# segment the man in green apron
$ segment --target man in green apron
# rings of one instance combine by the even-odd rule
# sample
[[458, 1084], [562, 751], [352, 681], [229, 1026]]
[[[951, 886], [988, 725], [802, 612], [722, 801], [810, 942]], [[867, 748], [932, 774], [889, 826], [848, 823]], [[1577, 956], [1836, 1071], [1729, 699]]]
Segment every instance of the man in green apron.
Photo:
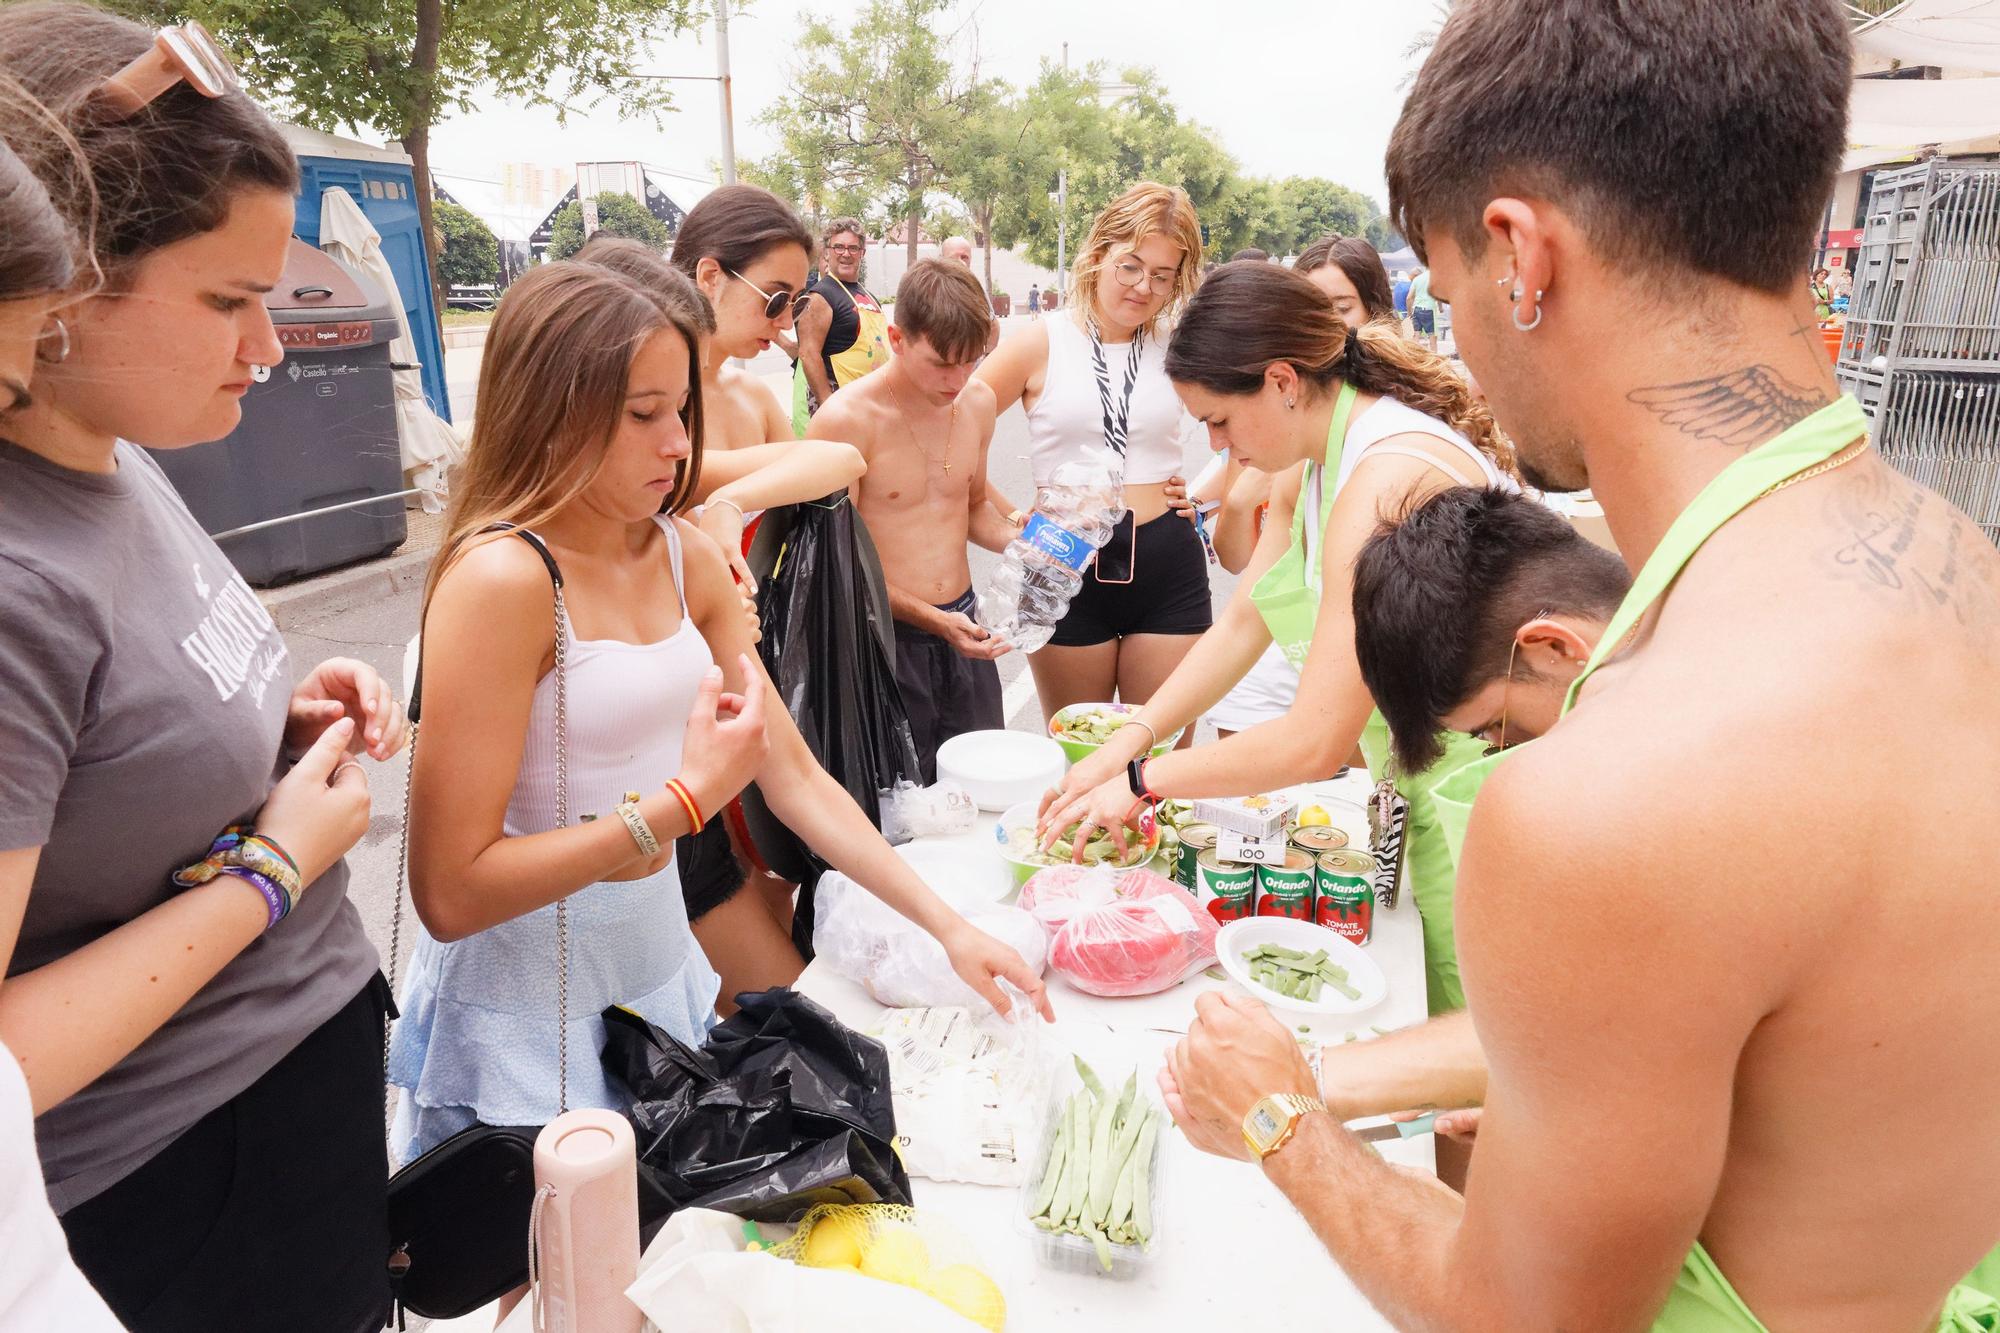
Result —
[[1865, 415], [1836, 389], [1813, 326], [1805, 266], [1843, 149], [1851, 59], [1846, 21], [1831, 0], [1488, 0], [1453, 11], [1405, 107], [1388, 156], [1391, 211], [1454, 308], [1460, 349], [1516, 443], [1525, 474], [1551, 490], [1593, 489], [1636, 576], [1554, 729], [1506, 758], [1480, 788], [1460, 867], [1455, 921], [1469, 1008], [1491, 1068], [1475, 1168], [1463, 1198], [1387, 1165], [1322, 1113], [1290, 1030], [1254, 1003], [1208, 996], [1162, 1078], [1170, 1110], [1199, 1147], [1260, 1160], [1356, 1284], [1399, 1326], [1753, 1333], [1764, 1328], [1896, 1333], [2000, 1327], [2000, 1305], [1964, 1278], [2000, 1236], [2000, 919], [1991, 885], [2000, 850], [2000, 555], [1969, 520], [1868, 452]]

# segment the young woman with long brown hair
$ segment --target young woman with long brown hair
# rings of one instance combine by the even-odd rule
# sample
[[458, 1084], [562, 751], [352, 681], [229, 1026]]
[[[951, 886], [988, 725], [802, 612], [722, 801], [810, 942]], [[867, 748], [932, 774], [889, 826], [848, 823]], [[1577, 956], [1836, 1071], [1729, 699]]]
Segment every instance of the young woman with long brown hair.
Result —
[[[1286, 714], [1221, 742], [1144, 762], [1134, 785], [1126, 765], [1144, 753], [1143, 739], [1115, 738], [1071, 771], [1043, 811], [1046, 836], [1079, 819], [1097, 828], [1119, 828], [1144, 798], [1238, 795], [1331, 776], [1360, 743], [1377, 778], [1389, 771], [1388, 734], [1360, 677], [1353, 641], [1350, 571], [1356, 553], [1384, 516], [1450, 485], [1513, 484], [1512, 448], [1449, 364], [1378, 322], [1352, 329], [1339, 318], [1328, 295], [1306, 277], [1266, 263], [1231, 263], [1207, 278], [1177, 327], [1166, 368], [1189, 411], [1208, 425], [1213, 443], [1247, 466], [1276, 476], [1271, 519], [1224, 615], [1137, 716], [1161, 735], [1186, 724], [1216, 703], [1275, 641], [1301, 674], [1297, 697]], [[1427, 801], [1431, 782], [1481, 750], [1467, 737], [1430, 771], [1395, 778], [1411, 807], [1405, 840], [1413, 895], [1423, 916], [1433, 1011], [1462, 1007], [1451, 929], [1452, 866]]]
[[1084, 575], [1084, 583], [1048, 644], [1028, 658], [1046, 719], [1072, 703], [1114, 699], [1144, 703], [1173, 670], [1213, 620], [1206, 558], [1194, 529], [1173, 514], [1169, 496], [1184, 487], [1184, 450], [1197, 431], [1165, 374], [1166, 326], [1170, 314], [1194, 292], [1201, 266], [1200, 224], [1184, 190], [1142, 181], [1111, 202], [1096, 219], [1075, 261], [1069, 318], [1036, 322], [1008, 337], [976, 372], [994, 391], [999, 413], [1020, 402], [1028, 419], [1031, 463], [1038, 488], [1063, 462], [1103, 462], [1122, 480], [1125, 518]]
[[[47, 1186], [78, 1263], [122, 1320], [149, 1331], [241, 1325], [352, 1330], [379, 1326], [389, 1307], [379, 1071], [385, 994], [340, 860], [367, 828], [368, 788], [349, 744], [381, 759], [401, 745], [401, 714], [373, 669], [336, 658], [295, 681], [283, 635], [145, 451], [215, 441], [235, 429], [249, 384], [283, 354], [261, 296], [279, 282], [289, 244], [298, 169], [281, 135], [195, 31], [155, 32], [80, 4], [21, 4], [0, 8], [0, 67], [49, 109], [81, 147], [95, 190], [90, 266], [43, 326], [27, 402], [0, 416], [0, 933], [13, 949], [0, 999], [0, 1033], [28, 1076]], [[61, 169], [44, 172], [53, 193], [71, 192]]]
[[[1375, 248], [1363, 239], [1327, 236], [1312, 243], [1299, 253], [1291, 268], [1327, 293], [1340, 320], [1352, 329], [1373, 321], [1395, 319], [1387, 273]], [[1212, 514], [1214, 548], [1221, 566], [1240, 575], [1252, 558], [1268, 516], [1275, 477], [1230, 457], [1204, 473], [1193, 499], [1198, 503], [1212, 494], [1223, 502]], [[1207, 716], [1221, 738], [1286, 714], [1297, 694], [1298, 672], [1274, 643], [1252, 670]]]
[[[1040, 982], [1013, 951], [970, 926], [922, 884], [810, 754], [756, 660], [741, 603], [722, 554], [681, 518], [700, 482], [703, 425], [698, 328], [685, 312], [599, 265], [565, 262], [536, 268], [502, 300], [481, 370], [481, 413], [427, 591], [423, 640], [424, 738], [412, 771], [410, 889], [423, 925], [391, 1049], [391, 1080], [405, 1089], [391, 1149], [405, 1161], [471, 1124], [538, 1125], [555, 1115], [563, 1033], [557, 1017], [557, 903], [568, 903], [568, 1090], [572, 1105], [620, 1105], [598, 1062], [604, 1005], [624, 1004], [693, 1045], [713, 1021], [718, 979], [689, 929], [673, 845], [754, 778], [772, 808], [820, 854], [939, 938], [965, 980], [1002, 1008], [1001, 976], [1045, 1006]], [[558, 827], [558, 761], [567, 760], [569, 827]], [[565, 616], [558, 624], [544, 552], [561, 573]], [[566, 671], [567, 714], [557, 716], [557, 651]]]

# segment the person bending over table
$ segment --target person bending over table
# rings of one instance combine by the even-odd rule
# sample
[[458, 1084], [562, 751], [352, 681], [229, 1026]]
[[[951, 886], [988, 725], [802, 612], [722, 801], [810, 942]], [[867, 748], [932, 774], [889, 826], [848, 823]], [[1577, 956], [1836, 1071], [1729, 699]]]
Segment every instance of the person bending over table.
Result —
[[1251, 1001], [1207, 995], [1161, 1078], [1170, 1110], [1198, 1147], [1253, 1160], [1304, 1212], [1343, 1269], [1398, 1327], [1878, 1332], [1992, 1327], [2000, 1304], [1961, 1280], [2000, 1238], [2000, 925], [1990, 869], [2000, 851], [2000, 707], [1990, 668], [2000, 650], [2000, 556], [1967, 518], [1869, 453], [1864, 413], [1836, 389], [1810, 317], [1806, 261], [1843, 152], [1851, 56], [1847, 24], [1832, 0], [1688, 0], [1607, 8], [1593, 0], [1483, 0], [1447, 20], [1390, 141], [1391, 211], [1454, 308], [1460, 347], [1520, 447], [1525, 477], [1548, 490], [1593, 489], [1636, 580], [1569, 695], [1573, 714], [1486, 779], [1465, 842], [1457, 921], [1470, 1012], [1490, 1067], [1476, 1162], [1464, 1197], [1388, 1166], [1314, 1106], [1311, 1076], [1290, 1031]]
[[[1223, 265], [1196, 291], [1166, 353], [1166, 372], [1189, 411], [1209, 426], [1211, 443], [1247, 466], [1273, 475], [1272, 512], [1253, 559], [1223, 615], [1125, 727], [1070, 772], [1044, 807], [1040, 832], [1046, 847], [1077, 821], [1124, 840], [1123, 825], [1146, 799], [1240, 795], [1333, 776], [1360, 742], [1377, 777], [1387, 772], [1387, 735], [1354, 663], [1348, 577], [1354, 553], [1386, 512], [1453, 484], [1512, 485], [1510, 446], [1449, 364], [1379, 323], [1351, 330], [1321, 286], [1278, 265], [1241, 261]], [[1411, 803], [1406, 843], [1411, 890], [1423, 919], [1431, 1013], [1463, 1007], [1452, 940], [1452, 872], [1428, 806], [1428, 788], [1443, 764], [1428, 772], [1397, 775], [1397, 787]], [[1302, 677], [1288, 712], [1217, 743], [1137, 763], [1152, 743], [1215, 706], [1275, 640]], [[1464, 763], [1480, 751], [1467, 740], [1453, 754]]]

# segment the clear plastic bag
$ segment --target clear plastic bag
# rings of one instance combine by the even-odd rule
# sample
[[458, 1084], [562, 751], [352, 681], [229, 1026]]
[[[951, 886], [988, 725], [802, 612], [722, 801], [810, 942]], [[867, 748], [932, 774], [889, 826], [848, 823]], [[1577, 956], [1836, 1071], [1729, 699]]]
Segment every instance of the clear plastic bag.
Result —
[[[863, 985], [878, 1002], [891, 1007], [965, 1006], [977, 1013], [990, 1012], [990, 1006], [956, 974], [942, 946], [933, 937], [841, 873], [832, 871], [823, 876], [818, 887], [819, 913], [814, 926], [813, 950], [838, 974]], [[946, 894], [947, 901], [974, 925], [1014, 948], [1038, 977], [1044, 967], [1049, 940], [1043, 927], [1028, 912], [972, 897]]]
[[1017, 902], [1050, 932], [1048, 967], [1078, 989], [1100, 996], [1138, 996], [1167, 990], [1215, 963], [1218, 924], [1182, 886], [1150, 870], [1059, 866], [1037, 872], [1024, 887]]
[[1012, 1018], [958, 1006], [889, 1009], [871, 1031], [888, 1052], [897, 1122], [897, 1151], [911, 1174], [939, 1181], [956, 1181], [1005, 1187], [1019, 1185], [1042, 1141], [1047, 1090], [1063, 1057], [1034, 1009], [1019, 1003]]
[[885, 839], [894, 845], [929, 836], [948, 837], [969, 832], [978, 821], [978, 808], [972, 797], [962, 787], [941, 782], [927, 787], [903, 780], [880, 793], [879, 823]]

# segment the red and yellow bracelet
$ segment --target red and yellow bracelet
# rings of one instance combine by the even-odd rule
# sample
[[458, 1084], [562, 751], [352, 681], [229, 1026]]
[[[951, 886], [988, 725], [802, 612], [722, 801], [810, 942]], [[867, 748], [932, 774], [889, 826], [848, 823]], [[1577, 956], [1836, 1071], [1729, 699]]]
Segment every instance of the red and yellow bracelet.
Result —
[[698, 831], [704, 827], [706, 822], [698, 805], [686, 785], [678, 777], [665, 782], [666, 789], [677, 797], [691, 821], [691, 832]]

